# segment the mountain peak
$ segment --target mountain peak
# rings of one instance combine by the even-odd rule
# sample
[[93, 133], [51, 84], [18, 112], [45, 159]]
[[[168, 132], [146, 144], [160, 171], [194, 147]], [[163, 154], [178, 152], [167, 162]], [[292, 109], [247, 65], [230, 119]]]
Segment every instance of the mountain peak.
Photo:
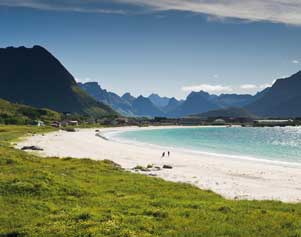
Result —
[[134, 108], [134, 113], [139, 116], [149, 116], [153, 117], [158, 116], [164, 116], [164, 113], [157, 107], [152, 103], [150, 99], [141, 95], [139, 97], [132, 102], [133, 110]]
[[78, 83], [79, 86], [86, 91], [89, 90], [91, 94], [96, 93], [97, 95], [98, 91], [102, 91], [103, 90], [99, 84], [98, 82], [88, 82], [84, 83]]
[[90, 86], [101, 87], [98, 82], [85, 82], [87, 83], [82, 83], [82, 84]]
[[153, 93], [148, 96], [150, 97], [160, 97], [159, 94], [155, 93]]
[[160, 108], [162, 108], [168, 105], [170, 98], [166, 97], [162, 97], [159, 95], [155, 93], [153, 93], [148, 97], [153, 104]]
[[45, 48], [39, 45], [35, 45], [34, 44], [33, 49], [40, 49], [47, 50]]
[[168, 102], [175, 101], [179, 101], [174, 97], [170, 98], [170, 101]]
[[127, 92], [122, 95], [123, 96], [132, 96], [131, 93]]
[[124, 96], [123, 94], [121, 98], [125, 100], [126, 101], [131, 104], [136, 98], [133, 96], [128, 92], [124, 94]]
[[0, 48], [3, 50], [30, 50], [28, 51], [35, 50], [41, 50], [49, 52], [45, 49], [45, 48], [39, 45], [34, 45], [33, 47], [29, 47], [21, 46], [17, 47], [13, 46], [9, 46], [5, 48]]
[[142, 95], [141, 95], [137, 97], [137, 100], [146, 100], [147, 98]]
[[209, 93], [201, 90], [202, 91], [197, 92], [193, 91], [187, 96], [187, 98], [198, 97], [208, 97], [211, 95]]

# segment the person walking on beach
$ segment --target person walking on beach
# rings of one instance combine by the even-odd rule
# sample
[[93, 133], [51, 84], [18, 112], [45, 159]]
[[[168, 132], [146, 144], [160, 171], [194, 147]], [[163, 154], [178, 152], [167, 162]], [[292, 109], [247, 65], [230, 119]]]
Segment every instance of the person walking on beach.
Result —
[[170, 155], [170, 151], [168, 151], [168, 158]]
[[163, 152], [161, 157], [164, 158], [165, 156], [165, 152]]

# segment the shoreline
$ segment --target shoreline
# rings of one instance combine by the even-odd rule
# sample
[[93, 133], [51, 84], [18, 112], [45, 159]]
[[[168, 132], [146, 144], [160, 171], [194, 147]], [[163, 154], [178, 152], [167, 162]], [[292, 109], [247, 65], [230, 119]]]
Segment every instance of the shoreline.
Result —
[[268, 200], [278, 200], [286, 202], [301, 202], [301, 165], [297, 166], [290, 164], [274, 164], [273, 161], [265, 161], [257, 159], [250, 160], [242, 158], [233, 158], [222, 155], [217, 156], [210, 154], [187, 152], [180, 149], [176, 149], [172, 148], [171, 156], [161, 159], [162, 149], [169, 149], [169, 148], [146, 144], [141, 144], [134, 142], [119, 141], [115, 138], [113, 133], [139, 129], [187, 128], [187, 126], [164, 126], [162, 127], [146, 127], [140, 128], [136, 127], [102, 128], [98, 129], [101, 136], [110, 139], [106, 140], [98, 136], [94, 129], [81, 129], [75, 133], [60, 131], [43, 135], [37, 135], [30, 137], [18, 143], [17, 148], [29, 145], [34, 145], [42, 147], [45, 150], [37, 153], [43, 156], [71, 157], [78, 158], [89, 158], [97, 160], [109, 159], [119, 164], [125, 169], [131, 171], [134, 167], [139, 165], [144, 167], [150, 164], [158, 166], [168, 165], [174, 167], [171, 169], [162, 169], [158, 171], [142, 172], [138, 172], [145, 174], [159, 177], [169, 181], [189, 183], [203, 189], [209, 189], [229, 199]]
[[[112, 141], [124, 144], [132, 145], [140, 147], [143, 146], [147, 146], [151, 148], [165, 150], [172, 150], [183, 153], [190, 154], [190, 155], [209, 156], [219, 158], [223, 158], [260, 163], [272, 165], [277, 165], [285, 167], [301, 168], [301, 163], [295, 162], [291, 162], [275, 160], [270, 160], [265, 158], [261, 158], [243, 155], [233, 155], [220, 153], [216, 153], [210, 152], [191, 149], [185, 148], [178, 148], [171, 146], [162, 146], [155, 144], [137, 141], [124, 139], [125, 138], [121, 138], [116, 135], [125, 131], [104, 131], [106, 132], [99, 132], [101, 138]], [[217, 126], [165, 126], [155, 127], [149, 126], [151, 127], [144, 128], [134, 127], [130, 129], [126, 130], [127, 131], [137, 131], [145, 129], [146, 130], [158, 129], [181, 128], [191, 128], [214, 127], [219, 127]], [[218, 126], [221, 127], [226, 127], [224, 126]]]

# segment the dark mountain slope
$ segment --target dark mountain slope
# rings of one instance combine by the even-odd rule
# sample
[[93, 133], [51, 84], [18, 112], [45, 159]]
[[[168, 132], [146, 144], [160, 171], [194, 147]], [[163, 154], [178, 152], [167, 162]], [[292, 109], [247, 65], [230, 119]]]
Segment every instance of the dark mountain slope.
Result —
[[221, 95], [215, 98], [214, 101], [218, 104], [223, 107], [241, 107], [245, 106], [250, 103], [251, 103], [254, 97], [252, 95], [244, 94], [221, 94]]
[[112, 109], [105, 105], [96, 101], [82, 90], [78, 87], [73, 77], [56, 58], [45, 49], [39, 46], [35, 46], [31, 48], [22, 47], [18, 48], [9, 47], [4, 49], [0, 49], [0, 98], [8, 100], [12, 102], [25, 104], [41, 108], [49, 108], [61, 112], [69, 112], [97, 116], [105, 115], [114, 113]]
[[250, 111], [260, 116], [273, 117], [301, 117], [301, 72], [298, 72], [290, 77], [282, 79], [278, 79], [271, 88], [270, 88], [258, 99], [254, 102], [245, 107]]

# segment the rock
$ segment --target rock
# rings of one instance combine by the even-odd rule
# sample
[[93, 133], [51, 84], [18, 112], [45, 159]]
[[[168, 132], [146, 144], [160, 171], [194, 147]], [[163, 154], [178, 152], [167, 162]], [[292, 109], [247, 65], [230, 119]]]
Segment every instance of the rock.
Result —
[[150, 173], [149, 176], [157, 177], [156, 176], [158, 175], [156, 174]]
[[145, 167], [137, 165], [137, 166], [133, 168], [133, 170], [138, 171], [146, 172], [150, 172], [151, 170]]
[[24, 146], [20, 149], [23, 150], [28, 150], [39, 151], [43, 151], [43, 149], [37, 146]]
[[172, 169], [173, 167], [169, 165], [163, 165], [163, 169]]
[[230, 207], [225, 206], [221, 206], [223, 207], [218, 208], [218, 211], [225, 213], [228, 213], [232, 211]]
[[65, 131], [68, 132], [76, 132], [76, 129], [72, 127], [68, 127], [61, 129]]

